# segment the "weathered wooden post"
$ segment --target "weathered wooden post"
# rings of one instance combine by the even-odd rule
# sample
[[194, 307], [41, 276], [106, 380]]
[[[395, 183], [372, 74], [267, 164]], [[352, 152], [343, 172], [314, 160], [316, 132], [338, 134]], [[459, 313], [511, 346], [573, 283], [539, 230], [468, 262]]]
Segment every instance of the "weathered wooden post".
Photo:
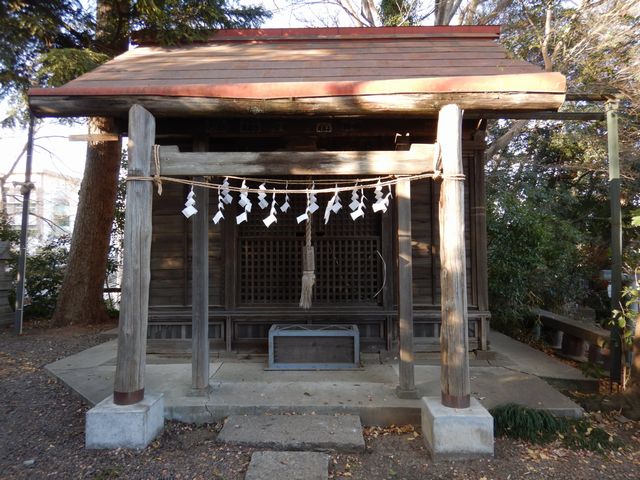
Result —
[[417, 398], [417, 392], [415, 387], [414, 370], [413, 320], [412, 269], [411, 220], [411, 195], [410, 180], [400, 180], [396, 186], [397, 229], [398, 241], [398, 306], [399, 328], [399, 385], [397, 389], [397, 395], [401, 398]]
[[437, 133], [441, 153], [442, 181], [439, 207], [442, 323], [440, 340], [441, 344], [441, 398], [422, 398], [422, 426], [425, 442], [434, 458], [463, 458], [493, 456], [493, 419], [486, 409], [475, 399], [470, 398], [466, 272], [466, 259], [464, 227], [464, 176], [462, 160], [462, 110], [456, 105], [446, 105], [440, 110]]
[[440, 194], [439, 213], [440, 238], [441, 288], [441, 301], [442, 323], [440, 336], [441, 352], [441, 393], [443, 405], [454, 408], [465, 408], [470, 406], [470, 386], [469, 377], [466, 266], [464, 215], [464, 176], [462, 160], [462, 110], [456, 105], [446, 105], [440, 112], [437, 131], [437, 138], [440, 145], [443, 177]]
[[122, 284], [118, 338], [118, 348], [113, 397], [109, 397], [87, 412], [85, 438], [86, 448], [144, 448], [162, 431], [164, 423], [164, 406], [162, 394], [145, 394], [145, 370], [150, 272], [150, 259], [152, 228], [152, 194], [153, 184], [150, 180], [150, 173], [152, 150], [155, 139], [155, 119], [147, 110], [135, 104], [129, 111], [128, 147], [129, 157], [125, 220]]
[[[209, 200], [209, 189], [202, 187], [195, 187], [194, 190], [198, 212], [193, 216], [192, 233], [192, 395], [205, 395], [209, 390], [209, 340], [208, 336], [209, 306], [209, 264], [208, 260]], [[203, 152], [208, 150], [206, 139], [198, 138], [194, 143], [194, 151]], [[203, 181], [205, 177], [195, 177], [195, 180]]]
[[[614, 98], [608, 100], [605, 105], [607, 125], [609, 176], [609, 187], [611, 222], [611, 309], [620, 309], [620, 305], [622, 286], [622, 239], [621, 216], [621, 186], [619, 162], [619, 150], [618, 117], [619, 100]], [[621, 382], [622, 370], [622, 349], [620, 337], [621, 331], [615, 323], [611, 330], [610, 345], [611, 356], [610, 365], [610, 377], [612, 381]]]
[[[144, 380], [150, 273], [150, 258], [152, 226], [152, 195], [153, 183], [147, 180], [129, 180], [127, 185], [124, 242], [122, 282], [118, 339], [118, 351], [114, 390], [114, 402], [119, 405], [126, 405], [138, 402], [144, 397]], [[150, 177], [152, 147], [155, 140], [155, 119], [147, 110], [138, 105], [134, 105], [129, 112], [128, 177]]]

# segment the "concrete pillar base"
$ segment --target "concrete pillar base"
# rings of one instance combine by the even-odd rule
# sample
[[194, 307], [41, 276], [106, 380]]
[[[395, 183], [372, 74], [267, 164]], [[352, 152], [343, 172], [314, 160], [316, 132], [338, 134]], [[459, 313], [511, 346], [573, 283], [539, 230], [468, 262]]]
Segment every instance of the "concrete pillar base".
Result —
[[164, 429], [164, 407], [163, 394], [146, 393], [144, 398], [140, 402], [130, 405], [116, 405], [113, 401], [113, 395], [107, 398], [86, 413], [85, 446], [89, 449], [103, 449], [130, 448], [141, 449], [147, 447]]
[[439, 397], [423, 397], [421, 401], [422, 419], [422, 430], [425, 444], [429, 450], [434, 460], [447, 460], [494, 457], [494, 441], [493, 418], [489, 413], [476, 399], [472, 397], [470, 407], [463, 409], [456, 409], [443, 406]]
[[205, 386], [207, 387], [201, 388], [196, 388], [192, 387], [190, 391], [187, 394], [187, 396], [192, 397], [205, 397], [209, 395], [212, 391], [212, 386], [210, 385]]
[[397, 386], [396, 389], [396, 394], [398, 398], [403, 399], [418, 399], [419, 397], [416, 389], [403, 389], [399, 386]]

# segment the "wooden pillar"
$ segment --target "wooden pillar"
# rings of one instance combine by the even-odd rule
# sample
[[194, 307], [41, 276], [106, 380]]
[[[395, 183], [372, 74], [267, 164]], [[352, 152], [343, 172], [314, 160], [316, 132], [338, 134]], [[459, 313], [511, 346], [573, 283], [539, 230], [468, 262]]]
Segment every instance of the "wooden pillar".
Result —
[[[605, 107], [607, 122], [608, 152], [609, 166], [609, 186], [611, 221], [611, 309], [620, 309], [620, 305], [622, 286], [622, 240], [621, 217], [621, 186], [619, 162], [619, 149], [618, 116], [619, 100], [611, 99], [606, 102]], [[622, 383], [622, 349], [620, 337], [621, 333], [616, 322], [611, 329], [610, 346], [611, 355], [610, 380]]]
[[441, 383], [442, 405], [453, 408], [467, 408], [470, 404], [470, 392], [469, 369], [465, 239], [464, 228], [464, 187], [461, 138], [462, 130], [462, 110], [456, 105], [446, 105], [440, 110], [437, 133], [441, 154], [443, 179], [441, 188], [439, 205], [442, 323], [440, 339], [441, 345]]
[[[472, 213], [475, 224], [475, 230], [476, 268], [477, 302], [478, 310], [482, 312], [488, 312], [489, 308], [488, 291], [487, 236], [486, 211], [485, 160], [484, 151], [475, 151], [474, 158], [474, 176], [473, 181], [475, 184], [475, 204]], [[488, 350], [488, 335], [489, 321], [488, 317], [482, 317], [478, 320], [480, 329], [479, 348], [482, 350]], [[484, 142], [485, 131], [481, 130], [476, 133], [476, 142]]]
[[234, 202], [225, 207], [225, 217], [230, 220], [225, 220], [222, 225], [224, 261], [224, 301], [227, 314], [225, 321], [225, 346], [227, 352], [231, 352], [233, 345], [233, 325], [232, 316], [228, 313], [236, 309], [236, 304], [237, 266], [238, 262], [237, 247], [237, 233], [238, 229], [235, 221], [236, 213], [236, 203]]
[[411, 202], [410, 181], [406, 180], [397, 182], [396, 191], [398, 249], [398, 306], [399, 328], [399, 385], [397, 389], [397, 395], [401, 398], [417, 398], [414, 375], [413, 316], [412, 275], [411, 215]]
[[[120, 307], [117, 360], [114, 387], [114, 404], [127, 405], [136, 403], [144, 398], [144, 382], [150, 275], [150, 259], [152, 228], [152, 205], [153, 183], [147, 180], [129, 180], [127, 184], [121, 301]], [[135, 105], [129, 110], [128, 147], [128, 176], [148, 177], [150, 173], [152, 147], [155, 141], [155, 118], [140, 105]]]
[[[208, 257], [209, 203], [209, 189], [202, 187], [194, 187], [197, 212], [193, 217], [192, 230], [192, 388], [194, 395], [207, 394], [209, 387], [209, 341], [208, 337], [209, 307], [209, 261]], [[199, 137], [194, 143], [194, 151], [208, 151], [207, 142]], [[195, 177], [195, 180], [204, 181], [204, 177]]]

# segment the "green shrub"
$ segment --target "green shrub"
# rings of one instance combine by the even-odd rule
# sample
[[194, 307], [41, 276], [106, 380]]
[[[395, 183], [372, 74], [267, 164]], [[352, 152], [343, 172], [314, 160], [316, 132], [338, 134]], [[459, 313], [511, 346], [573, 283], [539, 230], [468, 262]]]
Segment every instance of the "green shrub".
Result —
[[621, 441], [599, 427], [595, 426], [586, 418], [575, 419], [556, 417], [550, 413], [542, 410], [534, 409], [514, 404], [506, 404], [490, 410], [494, 420], [495, 435], [527, 441], [536, 444], [544, 444], [559, 440], [568, 448], [577, 449], [584, 449], [602, 453], [608, 450], [615, 450], [622, 446]]
[[514, 404], [505, 404], [490, 411], [494, 419], [495, 436], [501, 436], [528, 441], [535, 444], [547, 443], [557, 438], [559, 433], [561, 434], [566, 430], [566, 425], [558, 418], [546, 411], [533, 409]]
[[69, 249], [69, 238], [65, 236], [50, 240], [42, 246], [38, 247], [35, 253], [27, 256], [25, 291], [30, 303], [25, 308], [25, 314], [31, 317], [49, 317], [55, 309], [59, 289], [63, 281]]

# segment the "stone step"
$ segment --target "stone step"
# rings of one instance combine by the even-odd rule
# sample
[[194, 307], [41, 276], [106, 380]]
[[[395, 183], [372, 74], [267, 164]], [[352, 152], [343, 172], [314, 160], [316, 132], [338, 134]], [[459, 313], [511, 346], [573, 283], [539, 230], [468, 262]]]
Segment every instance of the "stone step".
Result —
[[355, 415], [252, 415], [243, 416], [233, 415], [228, 417], [218, 436], [218, 441], [230, 444], [241, 445], [278, 450], [287, 450], [298, 451], [302, 450], [317, 451], [364, 452], [365, 446], [360, 418]]
[[281, 452], [268, 451], [264, 452], [255, 452], [252, 454], [251, 461], [244, 480], [328, 480], [328, 475], [329, 457], [326, 453], [312, 452], [295, 452], [287, 451]]

